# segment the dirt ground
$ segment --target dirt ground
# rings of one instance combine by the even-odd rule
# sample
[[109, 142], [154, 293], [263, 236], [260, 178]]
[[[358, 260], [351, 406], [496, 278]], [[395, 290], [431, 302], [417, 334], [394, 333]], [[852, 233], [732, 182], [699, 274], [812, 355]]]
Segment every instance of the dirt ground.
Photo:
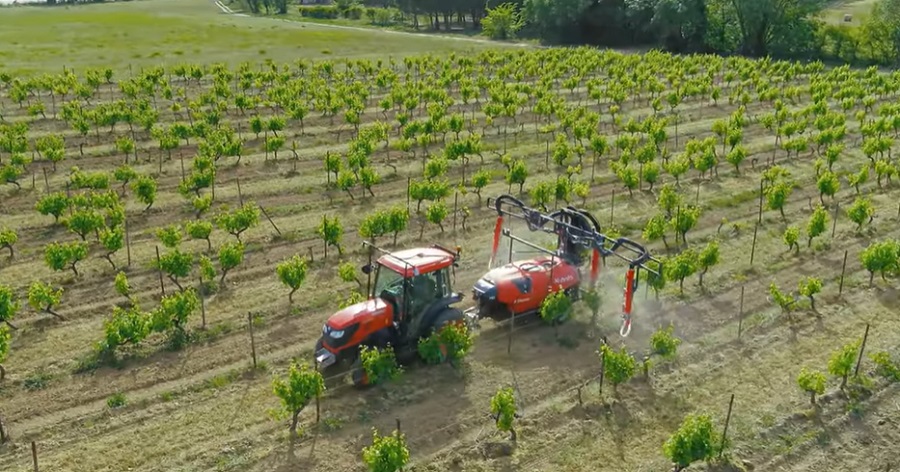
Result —
[[[47, 102], [48, 119], [30, 118], [10, 97], [10, 89], [0, 87], [0, 107], [6, 120], [29, 122], [29, 139], [55, 132], [67, 136], [67, 158], [55, 172], [40, 158], [30, 165], [20, 188], [0, 188], [1, 224], [20, 233], [14, 259], [0, 256], [0, 279], [23, 297], [31, 280], [44, 280], [66, 288], [59, 309], [64, 322], [24, 307], [17, 318], [5, 381], [0, 384], [0, 416], [13, 441], [0, 447], [0, 470], [31, 470], [30, 441], [36, 441], [42, 470], [143, 471], [223, 471], [364, 470], [359, 451], [371, 442], [372, 427], [387, 433], [399, 419], [411, 450], [412, 471], [580, 470], [650, 471], [668, 468], [661, 446], [688, 413], [709, 412], [722, 428], [732, 393], [734, 405], [728, 432], [732, 461], [749, 470], [894, 470], [900, 418], [898, 385], [876, 380], [860, 414], [850, 414], [833, 378], [819, 409], [813, 412], [795, 380], [802, 365], [824, 371], [832, 351], [870, 329], [866, 351], [890, 350], [896, 359], [900, 329], [896, 281], [869, 283], [858, 256], [869, 242], [898, 236], [897, 184], [877, 185], [874, 175], [860, 189], [878, 208], [873, 223], [858, 233], [844, 212], [857, 196], [845, 179], [829, 210], [839, 207], [837, 224], [807, 248], [803, 236], [799, 255], [790, 254], [780, 238], [786, 225], [777, 211], [766, 210], [755, 236], [760, 172], [773, 151], [774, 136], [756, 122], [745, 127], [744, 143], [752, 154], [738, 174], [723, 161], [715, 177], [701, 179], [694, 169], [681, 179], [680, 192], [690, 204], [696, 197], [705, 211], [687, 238], [693, 248], [718, 238], [723, 256], [699, 287], [696, 275], [686, 279], [684, 296], [673, 282], [657, 297], [642, 287], [637, 297], [634, 330], [627, 339], [617, 336], [624, 268], [612, 261], [601, 280], [604, 309], [598, 333], [642, 356], [652, 333], [671, 322], [682, 341], [677, 359], [654, 366], [649, 375], [598, 393], [598, 339], [589, 337], [591, 317], [582, 310], [557, 332], [534, 319], [507, 325], [484, 321], [471, 356], [461, 368], [410, 366], [399, 380], [363, 392], [345, 384], [330, 389], [322, 400], [319, 424], [313, 407], [302, 413], [300, 440], [289, 440], [286, 421], [273, 420], [272, 374], [283, 372], [292, 358], [308, 359], [325, 319], [354, 285], [337, 280], [335, 253], [326, 259], [313, 231], [323, 214], [339, 215], [346, 229], [344, 260], [363, 263], [358, 224], [373, 209], [406, 204], [407, 176], [421, 176], [421, 160], [379, 148], [372, 160], [383, 177], [372, 198], [326, 188], [321, 158], [327, 150], [344, 152], [354, 129], [312, 111], [302, 127], [292, 122], [283, 133], [298, 144], [298, 162], [283, 150], [276, 162], [248, 128], [246, 115], [231, 106], [222, 119], [242, 126], [245, 152], [239, 164], [225, 157], [217, 167], [216, 209], [252, 200], [266, 209], [281, 235], [264, 219], [242, 238], [248, 246], [245, 262], [228, 275], [226, 287], [205, 300], [207, 330], [201, 330], [199, 314], [189, 322], [198, 339], [179, 351], [168, 350], [163, 338], [152, 338], [126, 356], [120, 367], [84, 367], [115, 303], [122, 301], [113, 288], [114, 273], [97, 248], [79, 267], [80, 276], [51, 272], [42, 261], [45, 244], [77, 237], [33, 209], [45, 191], [44, 168], [51, 191], [64, 191], [68, 168], [113, 171], [124, 159], [111, 144], [130, 133], [124, 123], [83, 139], [62, 120], [51, 118], [49, 96], [31, 99]], [[159, 173], [157, 143], [139, 130], [137, 171], [158, 177], [158, 200], [148, 212], [127, 191], [131, 262], [126, 271], [142, 307], [153, 308], [161, 296], [157, 273], [151, 266], [158, 243], [154, 229], [193, 218], [190, 208], [178, 193], [182, 158], [188, 167], [197, 143], [180, 146]], [[418, 220], [398, 238], [396, 248], [437, 243], [460, 245], [463, 255], [455, 286], [465, 294], [486, 269], [495, 216], [471, 190], [458, 193], [458, 205], [472, 210], [463, 230], [462, 216], [444, 221], [444, 231], [429, 223], [420, 241]], [[483, 102], [451, 107], [479, 120], [473, 130], [485, 133], [485, 165], [495, 176], [481, 196], [496, 196], [508, 191], [497, 155], [503, 150], [527, 162], [531, 174], [525, 190], [557, 171], [545, 168], [545, 138], [537, 135], [530, 106], [520, 108], [517, 121], [484, 128]], [[601, 221], [640, 241], [640, 229], [656, 211], [659, 184], [628, 195], [602, 158], [585, 205]], [[678, 110], [678, 145], [671, 125], [669, 149], [680, 152], [689, 137], [709, 137], [713, 121], [735, 111], [726, 98], [731, 87], [716, 76], [724, 96], [715, 104], [704, 95], [685, 102]], [[811, 151], [791, 159], [778, 149], [775, 161], [789, 169], [798, 184], [785, 207], [785, 221], [803, 228], [818, 195]], [[801, 308], [790, 321], [767, 299], [769, 282], [794, 291], [801, 277], [816, 275], [825, 283], [814, 312]], [[502, 386], [514, 386], [522, 415], [514, 449], [488, 418], [490, 397]], [[290, 305], [274, 265], [295, 254], [314, 255], [312, 274]], [[854, 172], [867, 160], [860, 150], [859, 126], [848, 111], [847, 150], [834, 167], [839, 173]], [[570, 105], [599, 110], [583, 82], [576, 91], [556, 90]], [[628, 99], [622, 106], [622, 121], [651, 114], [645, 101]], [[374, 88], [362, 122], [389, 119], [376, 106], [384, 92]], [[184, 83], [173, 77], [170, 82], [195, 97], [212, 86], [209, 81]], [[254, 336], [260, 367], [252, 370], [247, 312], [255, 313]], [[119, 88], [102, 85], [91, 105], [121, 98]], [[753, 119], [769, 111], [769, 104], [752, 101], [746, 114]], [[168, 112], [170, 103], [160, 97], [161, 123], [185, 119]], [[525, 65], [533, 52], [510, 52], [505, 58]], [[124, 393], [128, 405], [111, 410], [106, 399]], [[217, 228], [212, 234], [214, 248], [232, 237]], [[185, 241], [182, 247], [205, 253], [206, 241]], [[602, 133], [615, 138], [604, 103]], [[598, 68], [591, 77], [606, 82], [617, 80]], [[481, 76], [498, 73], [498, 66], [478, 66]], [[458, 182], [463, 169], [455, 164], [447, 175]], [[847, 261], [842, 293], [838, 293], [845, 250]], [[864, 358], [861, 372], [868, 374], [874, 366]], [[468, 175], [481, 164], [476, 156], [469, 164]], [[662, 244], [653, 244], [654, 253], [668, 254]], [[521, 80], [534, 84], [539, 77], [530, 73]], [[121, 266], [127, 261], [124, 251], [114, 256]], [[809, 84], [810, 76], [799, 76], [794, 84]], [[514, 233], [533, 238], [520, 224]], [[440, 139], [429, 151], [441, 152]]]

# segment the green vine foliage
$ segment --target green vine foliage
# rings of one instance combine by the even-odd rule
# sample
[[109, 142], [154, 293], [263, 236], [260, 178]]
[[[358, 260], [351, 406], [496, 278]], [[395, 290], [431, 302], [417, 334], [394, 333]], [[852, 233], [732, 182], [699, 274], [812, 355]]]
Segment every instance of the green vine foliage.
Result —
[[473, 339], [465, 324], [451, 323], [433, 333], [427, 338], [421, 339], [418, 344], [418, 351], [421, 357], [429, 364], [437, 364], [448, 361], [453, 365], [457, 365], [467, 354], [470, 350], [473, 344]]
[[492, 398], [490, 403], [491, 411], [491, 415], [495, 418], [497, 429], [502, 432], [510, 432], [512, 440], [516, 441], [516, 435], [514, 427], [514, 422], [517, 416], [517, 409], [514, 392], [510, 386], [499, 390]]
[[404, 435], [398, 431], [393, 431], [391, 435], [380, 436], [377, 430], [373, 429], [373, 441], [372, 445], [363, 448], [363, 461], [371, 472], [396, 472], [402, 469], [409, 461], [410, 456]]
[[541, 305], [540, 314], [541, 318], [549, 324], [554, 325], [561, 324], [570, 318], [573, 312], [573, 306], [571, 300], [564, 291], [560, 289], [545, 298]]
[[402, 373], [402, 369], [397, 363], [393, 348], [389, 346], [383, 349], [378, 349], [377, 347], [361, 346], [359, 355], [361, 360], [362, 366], [366, 373], [371, 384], [379, 384], [395, 379]]

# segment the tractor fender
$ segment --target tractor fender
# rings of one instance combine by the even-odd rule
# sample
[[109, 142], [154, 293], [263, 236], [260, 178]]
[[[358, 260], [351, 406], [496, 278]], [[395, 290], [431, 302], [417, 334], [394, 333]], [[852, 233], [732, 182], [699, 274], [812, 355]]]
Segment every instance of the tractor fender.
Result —
[[455, 322], [464, 322], [464, 316], [462, 311], [454, 307], [447, 307], [438, 314], [431, 326], [429, 334], [433, 333], [447, 324]]
[[[432, 332], [435, 322], [442, 313], [448, 309], [450, 309], [450, 305], [460, 302], [462, 299], [462, 294], [455, 293], [450, 296], [437, 301], [428, 307], [423, 315], [419, 330], [419, 337], [427, 336]], [[460, 313], [460, 319], [462, 319], [461, 311]]]

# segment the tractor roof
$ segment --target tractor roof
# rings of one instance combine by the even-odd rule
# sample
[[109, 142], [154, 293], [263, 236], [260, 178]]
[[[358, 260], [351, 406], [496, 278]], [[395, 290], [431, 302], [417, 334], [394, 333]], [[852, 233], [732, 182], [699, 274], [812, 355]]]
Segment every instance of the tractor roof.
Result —
[[431, 248], [416, 248], [398, 251], [385, 255], [378, 259], [378, 263], [391, 269], [401, 274], [405, 277], [411, 277], [420, 273], [427, 273], [444, 268], [452, 264], [456, 259], [456, 254], [440, 248], [433, 247]]

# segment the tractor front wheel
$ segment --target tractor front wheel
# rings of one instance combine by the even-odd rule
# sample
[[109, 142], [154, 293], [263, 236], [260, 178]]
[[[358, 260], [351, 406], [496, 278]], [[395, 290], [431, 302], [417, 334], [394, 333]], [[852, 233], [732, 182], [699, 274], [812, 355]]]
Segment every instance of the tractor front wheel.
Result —
[[351, 375], [352, 381], [354, 386], [358, 388], [365, 388], [370, 386], [369, 376], [362, 364], [361, 358], [357, 357], [352, 366], [351, 371]]

